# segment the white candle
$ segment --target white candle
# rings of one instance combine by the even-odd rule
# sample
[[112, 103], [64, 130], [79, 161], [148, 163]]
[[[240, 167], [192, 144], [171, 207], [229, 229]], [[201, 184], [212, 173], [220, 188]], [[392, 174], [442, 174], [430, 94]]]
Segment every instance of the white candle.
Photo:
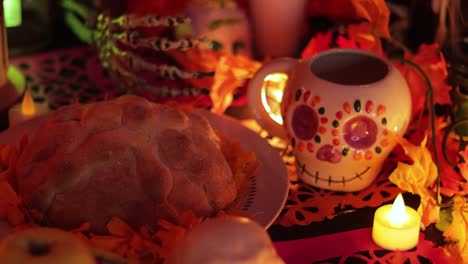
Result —
[[12, 127], [32, 118], [40, 116], [45, 114], [49, 112], [49, 108], [47, 104], [39, 104], [35, 103], [30, 93], [26, 91], [23, 98], [22, 102], [13, 106], [13, 107], [9, 109], [8, 115], [9, 121], [9, 126]]
[[399, 194], [393, 204], [385, 205], [378, 208], [375, 212], [372, 233], [372, 238], [375, 243], [383, 248], [390, 250], [407, 250], [413, 248], [418, 244], [419, 236], [420, 216], [415, 210], [405, 205], [401, 194]]

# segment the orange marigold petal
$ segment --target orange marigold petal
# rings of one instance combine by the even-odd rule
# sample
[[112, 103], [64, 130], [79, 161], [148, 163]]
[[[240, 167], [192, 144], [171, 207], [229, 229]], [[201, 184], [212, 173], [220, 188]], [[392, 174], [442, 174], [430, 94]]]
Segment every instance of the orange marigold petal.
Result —
[[110, 234], [117, 236], [126, 237], [131, 237], [135, 232], [128, 224], [119, 218], [115, 217], [114, 217], [107, 223], [107, 228]]
[[89, 240], [92, 246], [100, 249], [108, 251], [115, 252], [116, 249], [120, 247], [120, 245], [126, 242], [127, 240], [126, 238], [122, 238], [110, 236], [98, 236], [94, 235]]

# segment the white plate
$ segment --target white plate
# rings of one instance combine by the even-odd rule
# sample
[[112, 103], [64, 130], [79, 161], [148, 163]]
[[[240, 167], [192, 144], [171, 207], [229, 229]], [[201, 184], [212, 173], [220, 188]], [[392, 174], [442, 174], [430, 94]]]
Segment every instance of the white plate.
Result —
[[[205, 117], [211, 122], [212, 126], [231, 139], [238, 140], [245, 151], [254, 151], [258, 159], [261, 163], [255, 175], [249, 179], [251, 182], [251, 188], [241, 199], [241, 211], [251, 216], [256, 221], [266, 229], [271, 225], [278, 216], [286, 201], [288, 193], [288, 177], [286, 167], [277, 150], [270, 146], [265, 139], [261, 138], [259, 135], [243, 126], [237, 121], [229, 117], [217, 115], [201, 110], [197, 112]], [[0, 133], [0, 144], [13, 144], [17, 145], [20, 137], [27, 131], [34, 133], [39, 124], [42, 122], [43, 118], [39, 118], [24, 123]], [[0, 237], [2, 232], [0, 224]]]
[[286, 201], [288, 194], [288, 176], [286, 167], [282, 159], [279, 154], [278, 150], [269, 145], [267, 141], [251, 130], [239, 124], [239, 122], [229, 117], [216, 115], [206, 111], [199, 111], [200, 114], [206, 117], [217, 130], [231, 139], [238, 140], [244, 150], [254, 151], [257, 158], [261, 163], [254, 177], [250, 179], [252, 181], [251, 188], [245, 197], [241, 197], [241, 210], [252, 216], [253, 219], [266, 228], [270, 226], [278, 216], [282, 209]]

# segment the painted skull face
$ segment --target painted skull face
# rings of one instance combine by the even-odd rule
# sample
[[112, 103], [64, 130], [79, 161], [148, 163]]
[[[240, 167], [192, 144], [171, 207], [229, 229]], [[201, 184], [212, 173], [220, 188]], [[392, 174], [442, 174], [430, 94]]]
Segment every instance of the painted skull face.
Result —
[[188, 15], [192, 18], [192, 33], [206, 38], [207, 42], [206, 47], [211, 50], [224, 52], [228, 54], [241, 55], [251, 57], [252, 49], [250, 27], [247, 17], [241, 9], [237, 8], [233, 1], [230, 5], [220, 6], [204, 4], [200, 4], [195, 1], [187, 10]]
[[[370, 80], [362, 77], [361, 83], [346, 84], [349, 80], [343, 83], [335, 83], [322, 80], [311, 73], [312, 77], [303, 78], [296, 72], [288, 83], [288, 87], [282, 102], [282, 114], [290, 142], [294, 149], [298, 174], [302, 180], [317, 187], [338, 191], [356, 191], [367, 187], [376, 177], [380, 171], [384, 161], [396, 143], [395, 135], [401, 136], [407, 128], [411, 106], [407, 86], [395, 68], [382, 68], [385, 72], [378, 81]], [[307, 71], [314, 71], [313, 67], [307, 67]], [[300, 74], [309, 74], [302, 70]]]
[[[391, 149], [386, 114], [386, 106], [370, 99], [356, 99], [352, 101], [343, 101], [341, 109], [330, 109], [321, 103], [321, 97], [299, 89], [290, 107], [291, 117], [288, 130], [291, 144], [295, 148], [296, 160], [299, 169], [298, 173], [303, 174], [304, 177], [309, 177], [319, 186], [328, 189], [340, 189], [344, 190], [349, 186], [354, 186], [353, 181], [360, 182], [366, 181], [371, 170], [380, 170], [379, 162]], [[316, 164], [321, 163], [320, 167], [329, 167], [334, 170], [320, 170], [315, 166], [308, 166], [305, 161], [311, 158], [315, 160]], [[344, 170], [339, 171], [335, 170], [340, 167]], [[334, 175], [331, 171], [340, 173]], [[344, 169], [353, 167], [354, 170]]]

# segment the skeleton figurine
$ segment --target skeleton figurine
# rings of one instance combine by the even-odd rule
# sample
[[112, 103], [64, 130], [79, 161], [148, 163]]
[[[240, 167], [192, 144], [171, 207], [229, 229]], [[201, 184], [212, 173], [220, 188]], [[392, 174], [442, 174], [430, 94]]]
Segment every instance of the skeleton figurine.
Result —
[[180, 36], [186, 34], [190, 35], [201, 36], [207, 39], [205, 47], [214, 51], [220, 51], [228, 54], [243, 55], [248, 57], [252, 57], [252, 43], [249, 23], [244, 11], [237, 7], [235, 1], [229, 0], [194, 0], [187, 6], [186, 14], [193, 20], [192, 24], [186, 24], [179, 28], [178, 32]]
[[[109, 70], [111, 76], [120, 87], [146, 96], [153, 100], [160, 101], [182, 97], [193, 99], [199, 95], [208, 93], [210, 87], [196, 87], [188, 85], [187, 79], [198, 79], [213, 75], [213, 72], [193, 71], [186, 71], [177, 66], [167, 53], [171, 50], [179, 50], [184, 51], [193, 48], [203, 42], [203, 38], [196, 37], [173, 39], [170, 35], [163, 33], [173, 30], [182, 25], [191, 23], [191, 18], [184, 16], [162, 16], [154, 15], [140, 16], [133, 14], [124, 14], [114, 17], [103, 12], [93, 14], [93, 10], [89, 9], [72, 0], [64, 0], [63, 5], [67, 11], [66, 20], [78, 36], [90, 36], [80, 38], [96, 47], [99, 53], [99, 57], [104, 67]], [[78, 20], [85, 20], [87, 25], [79, 24]]]

